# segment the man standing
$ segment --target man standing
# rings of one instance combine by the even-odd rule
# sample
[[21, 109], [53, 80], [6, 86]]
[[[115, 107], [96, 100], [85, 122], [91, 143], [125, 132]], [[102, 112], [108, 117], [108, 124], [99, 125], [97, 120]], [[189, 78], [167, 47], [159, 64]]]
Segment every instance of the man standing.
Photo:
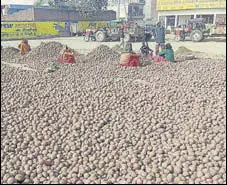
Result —
[[124, 47], [125, 44], [124, 41], [125, 36], [124, 35], [124, 28], [121, 28], [120, 31], [120, 48], [121, 46], [124, 50], [125, 45]]
[[156, 25], [156, 27], [154, 31], [154, 37], [156, 44], [155, 53], [157, 57], [159, 53], [159, 47], [161, 47], [162, 52], [165, 48], [165, 29], [162, 25], [160, 21], [158, 21]]
[[151, 32], [153, 32], [149, 29], [152, 29], [148, 26], [150, 25], [145, 25], [144, 34], [144, 39], [143, 39], [147, 46], [148, 46], [148, 42], [151, 40], [152, 36]]

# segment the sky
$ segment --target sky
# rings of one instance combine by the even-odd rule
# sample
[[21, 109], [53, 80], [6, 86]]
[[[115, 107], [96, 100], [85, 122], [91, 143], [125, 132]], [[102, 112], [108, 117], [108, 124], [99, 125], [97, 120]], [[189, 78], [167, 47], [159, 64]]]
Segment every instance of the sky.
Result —
[[34, 0], [1, 0], [1, 4], [20, 4], [33, 5], [34, 4]]

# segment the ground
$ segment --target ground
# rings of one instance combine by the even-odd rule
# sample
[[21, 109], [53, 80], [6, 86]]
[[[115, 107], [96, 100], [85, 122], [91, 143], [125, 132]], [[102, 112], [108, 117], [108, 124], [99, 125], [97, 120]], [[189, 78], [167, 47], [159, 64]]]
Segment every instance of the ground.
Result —
[[[195, 42], [188, 41], [182, 42], [175, 42], [170, 38], [166, 41], [171, 43], [174, 49], [175, 50], [176, 50], [181, 46], [187, 47], [189, 49], [194, 51], [203, 52], [206, 56], [211, 57], [221, 56], [226, 55], [226, 40], [225, 38], [219, 39], [207, 39], [202, 42], [195, 43]], [[61, 44], [66, 44], [70, 47], [74, 49], [79, 51], [81, 53], [85, 54], [89, 52], [91, 50], [98, 47], [99, 45], [104, 44], [109, 46], [112, 47], [117, 44], [119, 44], [119, 42], [107, 42], [103, 43], [95, 42], [85, 42], [82, 37], [78, 38], [79, 37], [65, 37], [63, 38], [57, 38], [41, 40], [29, 40], [29, 42], [32, 48], [39, 46], [41, 42], [45, 41], [55, 41], [63, 43]], [[3, 40], [2, 45], [6, 47], [7, 46], [17, 47], [17, 46], [20, 41], [4, 41]], [[133, 43], [133, 50], [138, 51], [141, 46], [141, 43]], [[150, 46], [153, 50], [154, 48], [155, 42], [150, 42]]]

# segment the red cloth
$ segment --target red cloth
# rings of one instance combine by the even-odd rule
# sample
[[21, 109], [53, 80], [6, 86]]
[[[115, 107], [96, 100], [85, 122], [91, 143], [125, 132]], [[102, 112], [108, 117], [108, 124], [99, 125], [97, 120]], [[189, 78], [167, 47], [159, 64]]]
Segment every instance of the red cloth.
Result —
[[160, 56], [157, 56], [154, 58], [154, 62], [167, 62], [164, 57]]
[[63, 58], [61, 55], [58, 59], [59, 62], [64, 63], [69, 63], [70, 64], [75, 63], [75, 58], [72, 56], [68, 56], [68, 58], [64, 61], [63, 62]]
[[152, 60], [153, 58], [153, 52], [150, 51], [148, 55], [148, 59]]

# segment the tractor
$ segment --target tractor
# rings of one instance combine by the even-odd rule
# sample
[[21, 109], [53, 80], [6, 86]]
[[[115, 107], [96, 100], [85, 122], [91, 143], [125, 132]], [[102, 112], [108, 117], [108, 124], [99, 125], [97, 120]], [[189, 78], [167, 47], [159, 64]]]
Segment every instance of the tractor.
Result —
[[120, 22], [114, 22], [114, 24], [109, 24], [108, 27], [100, 28], [97, 29], [91, 28], [86, 31], [85, 41], [87, 41], [87, 43], [90, 39], [93, 41], [103, 42], [110, 41], [119, 41], [120, 39], [120, 28], [121, 30], [123, 25], [124, 26], [125, 42], [137, 41], [141, 41], [144, 37], [144, 27], [136, 26], [127, 23], [123, 24], [123, 23], [119, 21]]
[[124, 30], [125, 34], [125, 42], [135, 41], [135, 42], [143, 40], [144, 36], [144, 28], [139, 26], [130, 26], [128, 27]]
[[100, 28], [95, 29], [95, 25], [91, 25], [90, 24], [89, 29], [86, 30], [85, 41], [87, 42], [91, 39], [93, 41], [103, 42], [110, 41], [116, 41], [120, 40], [120, 27], [116, 25], [112, 26], [111, 26]]
[[176, 27], [175, 34], [175, 40], [178, 41], [183, 41], [187, 38], [185, 37], [189, 37], [191, 41], [195, 42], [199, 42], [203, 40], [207, 35], [209, 35], [210, 30], [208, 29], [206, 29], [206, 25], [205, 24], [204, 19], [200, 18], [195, 19], [189, 20], [187, 24], [182, 25], [177, 28]]

